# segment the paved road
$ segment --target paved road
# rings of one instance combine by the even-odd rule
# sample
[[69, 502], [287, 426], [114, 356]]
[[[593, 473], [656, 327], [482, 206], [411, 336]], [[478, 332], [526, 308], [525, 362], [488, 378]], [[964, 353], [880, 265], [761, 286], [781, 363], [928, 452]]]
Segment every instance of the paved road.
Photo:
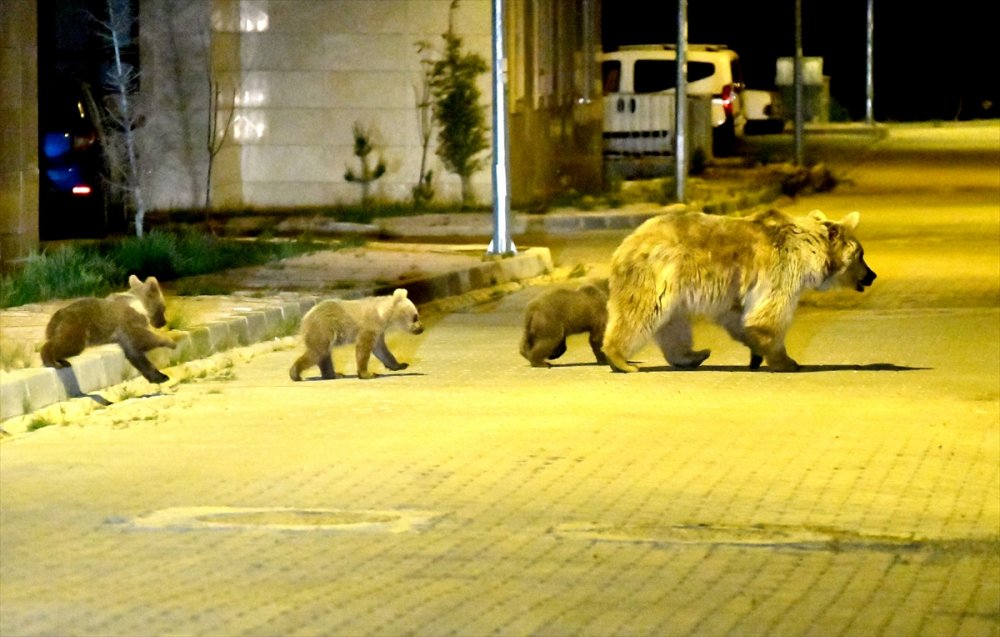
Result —
[[[834, 293], [806, 298], [790, 334], [789, 350], [807, 369], [796, 375], [746, 372], [747, 353], [713, 326], [700, 326], [695, 339], [714, 349], [704, 368], [690, 373], [670, 370], [652, 347], [639, 353], [650, 372], [622, 376], [592, 364], [585, 341], [574, 341], [558, 369], [533, 369], [516, 353], [521, 312], [537, 287], [427, 318], [426, 333], [390, 340], [409, 370], [376, 378], [290, 383], [285, 372], [297, 353], [293, 339], [246, 349], [159, 395], [123, 400], [0, 445], [3, 500], [0, 509], [0, 635], [158, 635], [999, 635], [1000, 617], [1000, 210], [990, 181], [927, 190], [923, 175], [900, 187], [880, 186], [881, 166], [860, 164], [851, 183], [831, 194], [787, 203], [790, 211], [824, 208], [834, 216], [860, 208], [867, 259], [880, 276], [869, 294]], [[565, 265], [579, 260], [600, 276], [621, 233], [607, 232], [555, 243], [552, 254]], [[337, 365], [350, 374], [349, 352], [342, 352]]]

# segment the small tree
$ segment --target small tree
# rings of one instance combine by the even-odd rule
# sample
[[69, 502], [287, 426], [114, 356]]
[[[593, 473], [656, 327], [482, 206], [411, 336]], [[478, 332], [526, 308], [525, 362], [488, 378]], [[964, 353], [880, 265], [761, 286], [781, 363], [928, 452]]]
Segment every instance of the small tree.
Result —
[[483, 57], [477, 54], [463, 51], [462, 40], [453, 30], [453, 16], [459, 0], [453, 0], [450, 6], [448, 30], [442, 35], [445, 45], [442, 58], [433, 63], [430, 74], [430, 86], [433, 99], [433, 116], [439, 128], [437, 153], [447, 169], [461, 177], [463, 209], [475, 202], [471, 186], [471, 176], [482, 167], [484, 160], [478, 154], [489, 147], [484, 109], [480, 102], [481, 94], [475, 79], [489, 69]]
[[372, 134], [371, 130], [356, 122], [353, 127], [354, 145], [354, 155], [359, 158], [361, 169], [360, 173], [356, 173], [348, 167], [344, 175], [345, 181], [359, 183], [362, 189], [362, 206], [366, 207], [370, 204], [369, 185], [382, 176], [386, 171], [386, 165], [380, 156], [374, 167], [370, 164], [369, 155], [374, 151], [374, 146], [371, 140]]

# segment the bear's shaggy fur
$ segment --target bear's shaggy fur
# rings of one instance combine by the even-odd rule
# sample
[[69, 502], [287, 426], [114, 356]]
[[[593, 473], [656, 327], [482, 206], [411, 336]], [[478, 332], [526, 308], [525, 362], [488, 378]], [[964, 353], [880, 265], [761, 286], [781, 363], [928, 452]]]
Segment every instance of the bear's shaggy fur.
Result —
[[134, 275], [130, 275], [128, 292], [115, 294], [103, 299], [87, 298], [75, 301], [55, 312], [46, 327], [46, 340], [40, 352], [44, 365], [56, 368], [69, 367], [68, 357], [80, 354], [84, 349], [93, 345], [118, 343], [126, 357], [147, 380], [158, 384], [170, 380], [146, 357], [145, 352], [158, 347], [176, 348], [175, 342], [150, 330], [149, 325], [159, 328], [166, 325], [164, 299], [157, 278], [150, 276], [144, 282]]
[[581, 333], [588, 333], [591, 348], [599, 364], [606, 364], [601, 346], [607, 319], [607, 294], [596, 285], [588, 284], [576, 289], [553, 289], [538, 296], [527, 305], [524, 318], [524, 330], [519, 352], [535, 367], [550, 367], [548, 360], [556, 359], [566, 351], [566, 336]]
[[358, 376], [362, 379], [369, 379], [375, 376], [368, 368], [369, 359], [372, 353], [390, 370], [405, 370], [409, 364], [398, 362], [386, 345], [384, 335], [389, 328], [402, 329], [414, 334], [420, 334], [423, 330], [416, 307], [408, 298], [406, 289], [399, 288], [391, 295], [371, 297], [354, 300], [325, 300], [316, 305], [302, 318], [301, 333], [307, 350], [293, 363], [289, 373], [292, 381], [299, 381], [304, 370], [314, 365], [318, 366], [323, 379], [336, 379], [331, 351], [334, 346], [354, 343]]
[[796, 219], [774, 209], [741, 218], [714, 216], [701, 213], [682, 213], [659, 216], [646, 221], [622, 242], [613, 255], [609, 283], [608, 324], [602, 348], [613, 370], [631, 372], [638, 370], [627, 358], [652, 335], [670, 365], [694, 369], [709, 356], [709, 350], [692, 350], [691, 317], [699, 315], [714, 319], [735, 339], [751, 349], [750, 368], [757, 368], [766, 359], [769, 370], [794, 372], [800, 366], [786, 353], [784, 339], [801, 294], [808, 289], [823, 290], [843, 285], [861, 292], [877, 277], [864, 261], [862, 247], [853, 234], [860, 217], [855, 211], [839, 222], [829, 221], [820, 210]]

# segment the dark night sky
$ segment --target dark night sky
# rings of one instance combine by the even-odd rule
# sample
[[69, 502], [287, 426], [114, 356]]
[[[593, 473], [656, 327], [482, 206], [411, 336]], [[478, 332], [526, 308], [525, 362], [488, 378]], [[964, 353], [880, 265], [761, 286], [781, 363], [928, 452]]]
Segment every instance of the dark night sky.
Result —
[[[878, 121], [944, 120], [998, 117], [997, 21], [990, 15], [993, 2], [962, 0], [922, 4], [900, 0], [874, 0], [875, 14], [875, 116]], [[794, 0], [687, 0], [689, 43], [721, 43], [739, 52], [749, 88], [773, 88], [776, 58], [794, 55]], [[833, 101], [849, 118], [860, 121], [864, 117], [866, 18], [867, 0], [801, 0], [803, 49], [806, 56], [822, 56], [824, 74], [830, 76]], [[676, 2], [657, 0], [603, 0], [603, 47], [634, 43], [667, 43], [676, 41]], [[56, 47], [63, 50], [62, 60], [85, 61], [78, 50], [84, 30], [80, 29], [79, 7], [101, 4], [101, 0], [47, 0], [40, 4], [40, 60], [47, 68]], [[53, 24], [72, 25], [71, 29], [53, 29]], [[988, 109], [982, 106], [987, 100], [994, 104]]]
[[[921, 4], [899, 0], [874, 0], [874, 102], [877, 121], [943, 120], [998, 117], [998, 89], [996, 20], [990, 16], [992, 3], [966, 0]], [[795, 54], [795, 5], [793, 0], [688, 0], [688, 42], [726, 44], [740, 54], [749, 88], [773, 88], [776, 58]], [[866, 25], [867, 0], [801, 0], [803, 54], [823, 58], [824, 75], [830, 76], [832, 99], [855, 120], [863, 119], [865, 103]], [[603, 8], [603, 39], [605, 48], [620, 44], [676, 41], [676, 3], [632, 0], [605, 0]], [[651, 17], [664, 8], [671, 13], [662, 21]], [[984, 99], [994, 102], [988, 111], [983, 108]]]

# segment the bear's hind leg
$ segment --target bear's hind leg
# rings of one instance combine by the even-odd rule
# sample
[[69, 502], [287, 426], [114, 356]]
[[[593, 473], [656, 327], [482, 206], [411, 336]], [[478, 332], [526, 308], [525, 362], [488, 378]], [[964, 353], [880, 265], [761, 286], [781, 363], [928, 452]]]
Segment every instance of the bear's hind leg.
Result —
[[751, 351], [749, 366], [750, 369], [759, 369], [763, 361], [763, 357], [759, 352], [754, 349], [754, 345], [745, 333], [742, 321], [742, 307], [737, 306], [731, 311], [726, 313], [719, 317], [718, 322], [724, 328], [733, 339], [747, 346]]
[[321, 356], [312, 351], [307, 349], [293, 364], [288, 372], [292, 381], [302, 381], [301, 375], [303, 371], [313, 366], [319, 364]]
[[76, 325], [69, 322], [63, 322], [56, 327], [40, 350], [40, 356], [45, 366], [55, 368], [62, 368], [70, 366], [67, 358], [80, 354], [87, 345], [87, 329], [80, 325]]
[[563, 355], [567, 350], [566, 339], [564, 336], [555, 347], [551, 351], [546, 358], [548, 360], [552, 360], [557, 359]]
[[558, 336], [536, 336], [532, 347], [525, 356], [529, 361], [533, 367], [547, 368], [552, 367], [548, 360], [556, 357], [561, 345], [562, 347], [562, 352], [565, 352], [565, 338]]
[[329, 380], [332, 380], [337, 378], [335, 371], [331, 352], [327, 352], [318, 358], [317, 365], [320, 371], [321, 378]]
[[600, 326], [600, 327], [592, 329], [589, 336], [589, 342], [597, 363], [602, 365], [607, 364], [607, 360], [602, 349], [602, 345], [604, 330], [604, 326]]
[[654, 337], [666, 360], [673, 366], [684, 369], [695, 369], [710, 355], [710, 350], [706, 349], [696, 351], [691, 349], [693, 344], [691, 327], [689, 319], [685, 316], [676, 313], [655, 331]]

